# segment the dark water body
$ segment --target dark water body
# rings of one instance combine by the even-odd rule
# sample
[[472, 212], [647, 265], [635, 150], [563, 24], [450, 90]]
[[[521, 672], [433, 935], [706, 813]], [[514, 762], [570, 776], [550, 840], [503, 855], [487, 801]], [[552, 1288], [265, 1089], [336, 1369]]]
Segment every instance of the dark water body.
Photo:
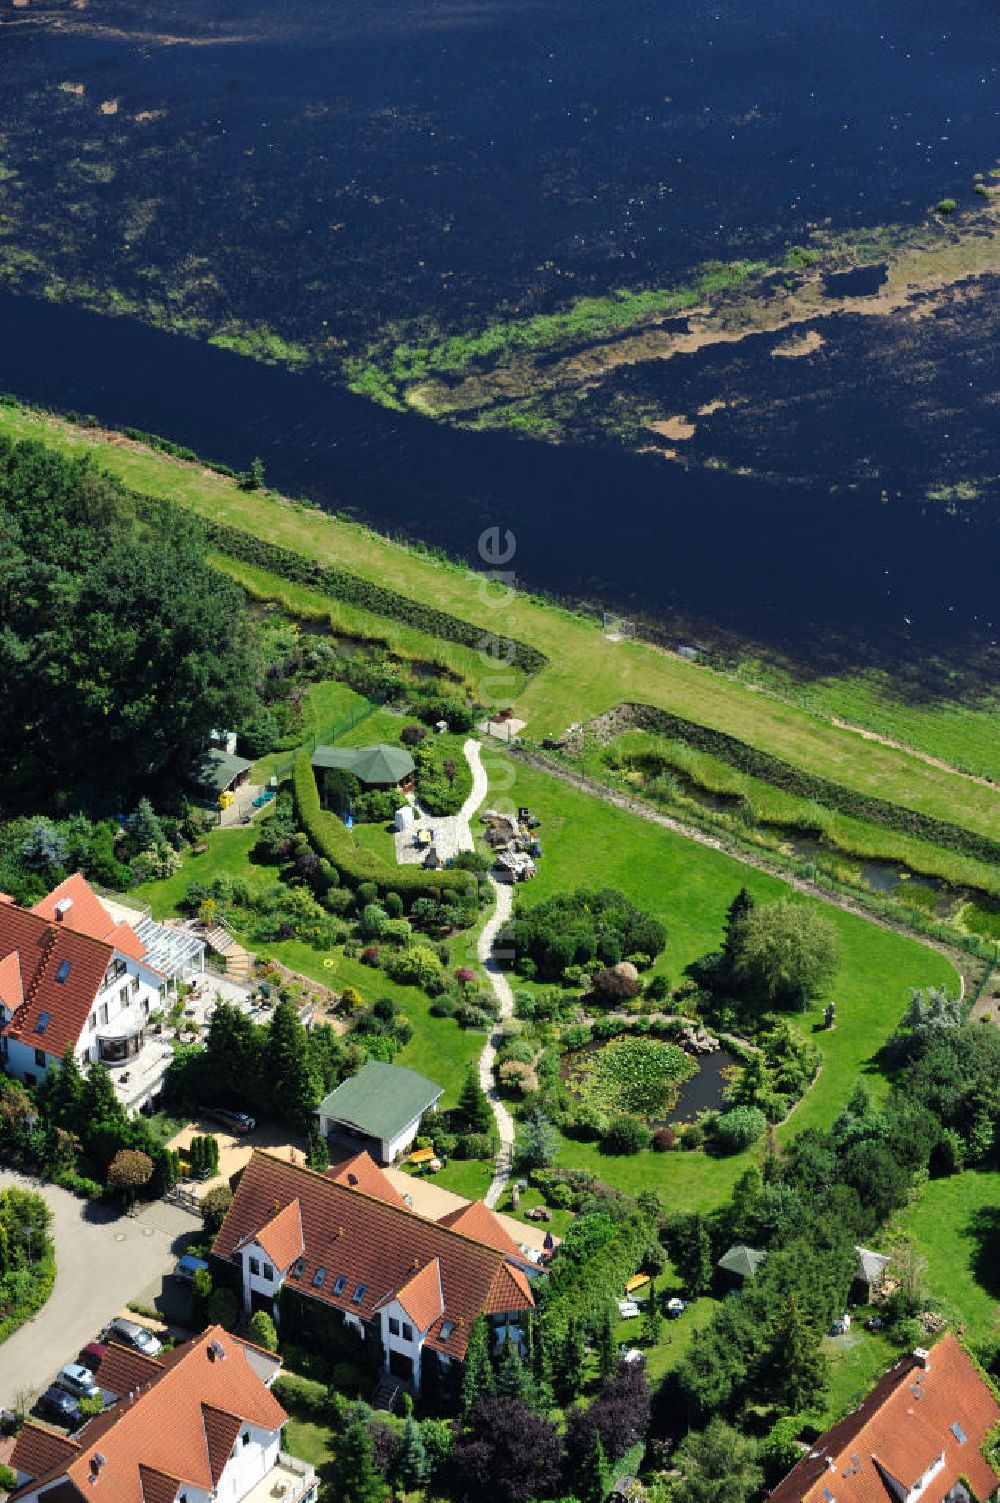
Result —
[[[202, 0], [105, 0], [78, 11], [65, 0], [35, 0], [0, 31], [0, 142], [9, 178], [0, 184], [0, 244], [34, 258], [21, 299], [0, 294], [0, 387], [49, 405], [157, 432], [238, 467], [260, 452], [272, 484], [472, 558], [483, 526], [510, 527], [518, 539], [514, 567], [526, 584], [651, 615], [678, 636], [759, 642], [818, 672], [946, 657], [964, 669], [994, 640], [999, 458], [994, 417], [993, 331], [987, 324], [958, 351], [944, 336], [922, 349], [909, 384], [898, 377], [899, 352], [873, 349], [861, 333], [835, 362], [772, 361], [766, 340], [728, 367], [715, 356], [648, 377], [658, 395], [692, 395], [704, 370], [706, 402], [716, 396], [719, 372], [740, 400], [702, 423], [696, 441], [721, 468], [692, 470], [593, 441], [560, 449], [499, 435], [456, 432], [376, 408], [316, 374], [295, 375], [130, 323], [45, 303], [40, 293], [52, 275], [220, 325], [264, 326], [335, 361], [422, 318], [433, 331], [476, 329], [500, 316], [552, 309], [577, 294], [677, 282], [708, 257], [779, 256], [820, 224], [837, 231], [918, 219], [944, 195], [975, 207], [972, 180], [1000, 155], [1000, 35], [995, 0], [842, 0], [498, 0]], [[976, 457], [976, 504], [952, 509], [923, 505], [928, 476], [954, 480], [971, 445]], [[933, 422], [926, 421], [926, 372], [934, 376]]]
[[727, 1082], [724, 1072], [741, 1063], [728, 1050], [721, 1049], [698, 1058], [698, 1071], [681, 1084], [674, 1110], [670, 1114], [670, 1121], [686, 1123], [694, 1120], [701, 1111], [723, 1109], [725, 1105], [725, 1090]]
[[824, 290], [829, 297], [855, 297], [874, 296], [888, 280], [888, 267], [885, 263], [862, 267], [848, 271], [827, 274], [824, 278]]
[[[517, 539], [515, 566], [523, 582], [571, 596], [609, 599], [665, 617], [670, 611], [789, 648], [801, 661], [821, 663], [824, 635], [836, 632], [838, 661], [850, 665], [853, 642], [870, 662], [874, 642], [884, 641], [887, 655], [912, 649], [899, 617], [912, 612], [919, 650], [961, 647], [981, 634], [980, 612], [995, 595], [995, 528], [992, 519], [954, 520], [939, 509], [915, 523], [911, 510], [885, 504], [870, 490], [838, 495], [835, 506], [763, 482], [722, 474], [688, 474], [654, 456], [630, 456], [613, 447], [553, 447], [500, 435], [454, 431], [376, 407], [319, 376], [295, 374], [126, 321], [0, 293], [0, 387], [35, 402], [94, 413], [104, 423], [162, 433], [215, 459], [243, 468], [255, 452], [264, 455], [270, 482], [291, 494], [307, 494], [334, 508], [351, 507], [384, 529], [417, 535], [474, 560], [478, 535], [486, 526], [510, 527]], [[858, 636], [841, 635], [845, 616]], [[894, 585], [888, 594], [885, 571], [891, 567]]]

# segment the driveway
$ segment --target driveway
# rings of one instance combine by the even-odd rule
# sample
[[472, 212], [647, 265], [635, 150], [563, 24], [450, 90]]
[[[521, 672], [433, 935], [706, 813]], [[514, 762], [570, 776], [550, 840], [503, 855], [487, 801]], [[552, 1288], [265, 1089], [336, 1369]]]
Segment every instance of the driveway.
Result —
[[61, 1365], [75, 1359], [81, 1347], [97, 1336], [99, 1331], [156, 1278], [168, 1272], [201, 1222], [175, 1206], [157, 1202], [141, 1210], [135, 1218], [114, 1216], [106, 1207], [86, 1202], [57, 1187], [37, 1183], [13, 1172], [0, 1168], [0, 1191], [14, 1186], [41, 1192], [52, 1213], [58, 1275], [51, 1298], [37, 1315], [0, 1346], [0, 1407], [13, 1408], [15, 1397], [29, 1391], [32, 1398], [48, 1384]]

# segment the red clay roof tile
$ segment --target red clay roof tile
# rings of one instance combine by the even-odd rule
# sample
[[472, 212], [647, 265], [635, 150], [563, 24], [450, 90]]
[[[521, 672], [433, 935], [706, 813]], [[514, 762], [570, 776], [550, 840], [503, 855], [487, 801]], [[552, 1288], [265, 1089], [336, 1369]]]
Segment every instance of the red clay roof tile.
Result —
[[519, 1247], [508, 1234], [495, 1214], [481, 1201], [472, 1201], [438, 1218], [438, 1224], [452, 1228], [475, 1240], [497, 1249], [506, 1255], [522, 1259], [523, 1255]]
[[[1000, 1406], [953, 1334], [949, 1333], [931, 1350], [926, 1370], [916, 1356], [906, 1356], [884, 1375], [859, 1408], [824, 1434], [770, 1495], [770, 1503], [840, 1503], [893, 1503], [893, 1493], [886, 1478], [894, 1478], [905, 1494], [943, 1454], [944, 1464], [934, 1477], [933, 1497], [944, 1498], [961, 1476], [967, 1476], [977, 1497], [989, 1497], [1000, 1481], [981, 1454], [980, 1444], [1000, 1418]], [[966, 1438], [961, 1441], [953, 1426]]]
[[366, 1151], [362, 1151], [350, 1158], [330, 1167], [326, 1172], [328, 1177], [345, 1186], [357, 1189], [375, 1198], [406, 1209], [406, 1203], [403, 1197]]
[[[44, 1049], [47, 1054], [60, 1057], [68, 1045], [75, 1046], [101, 986], [113, 953], [109, 945], [73, 930], [47, 922], [37, 915], [14, 905], [0, 905], [0, 953], [18, 953], [25, 1000], [2, 1031], [30, 1046]], [[49, 1016], [39, 1032], [44, 1014]]]
[[440, 1258], [436, 1257], [413, 1275], [409, 1281], [395, 1293], [395, 1297], [420, 1333], [426, 1332], [444, 1313]]
[[[300, 1165], [257, 1150], [246, 1167], [213, 1249], [218, 1256], [229, 1259], [275, 1217], [275, 1207], [299, 1202], [305, 1249], [302, 1275], [289, 1274], [288, 1286], [365, 1320], [413, 1279], [415, 1272], [439, 1259], [444, 1315], [456, 1328], [444, 1349], [461, 1358], [467, 1346], [469, 1329], [479, 1313], [523, 1310], [535, 1304], [527, 1278], [505, 1262], [503, 1254], [456, 1231], [424, 1219], [406, 1207], [395, 1206]], [[345, 1280], [340, 1294], [334, 1293], [339, 1275]], [[319, 1268], [325, 1270], [321, 1284], [313, 1282]], [[429, 1341], [437, 1344], [433, 1329]]]
[[61, 1474], [93, 1503], [161, 1503], [148, 1497], [146, 1487], [160, 1488], [156, 1477], [177, 1478], [175, 1487], [185, 1483], [211, 1492], [224, 1463], [221, 1450], [226, 1433], [238, 1434], [241, 1421], [275, 1432], [287, 1421], [287, 1413], [252, 1370], [241, 1343], [216, 1325], [173, 1353], [131, 1402], [119, 1403], [84, 1426], [72, 1455], [35, 1477], [35, 1485], [59, 1481]]
[[286, 1271], [304, 1250], [303, 1233], [299, 1202], [295, 1200], [277, 1211], [276, 1215], [257, 1233], [255, 1240], [279, 1270]]

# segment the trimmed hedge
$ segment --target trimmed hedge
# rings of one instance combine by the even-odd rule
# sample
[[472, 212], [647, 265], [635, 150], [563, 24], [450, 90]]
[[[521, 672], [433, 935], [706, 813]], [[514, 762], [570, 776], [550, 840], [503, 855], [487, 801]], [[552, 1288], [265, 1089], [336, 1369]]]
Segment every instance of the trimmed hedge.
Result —
[[651, 705], [634, 703], [620, 707], [628, 711], [634, 727], [678, 739], [699, 750], [714, 755], [736, 769], [791, 794], [814, 801], [842, 813], [909, 835], [987, 862], [1000, 863], [1000, 841], [876, 796], [863, 794], [815, 774], [806, 771], [723, 732], [698, 724]]
[[[487, 650], [493, 635], [480, 627], [335, 566], [322, 564], [267, 540], [220, 522], [202, 519], [206, 540], [211, 547], [240, 561], [258, 566], [296, 583], [316, 588], [341, 601], [406, 624], [441, 639], [458, 643], [476, 650]], [[549, 662], [545, 655], [530, 645], [512, 638], [509, 642], [510, 663], [531, 676], [539, 671]]]
[[416, 866], [390, 866], [373, 853], [359, 848], [342, 822], [336, 815], [322, 809], [316, 780], [308, 752], [302, 751], [296, 757], [293, 773], [293, 790], [299, 822], [315, 852], [330, 861], [349, 885], [355, 888], [366, 882], [374, 882], [381, 891], [394, 891], [405, 897], [429, 896], [440, 902], [448, 892], [466, 890], [475, 877], [463, 870], [428, 871]]

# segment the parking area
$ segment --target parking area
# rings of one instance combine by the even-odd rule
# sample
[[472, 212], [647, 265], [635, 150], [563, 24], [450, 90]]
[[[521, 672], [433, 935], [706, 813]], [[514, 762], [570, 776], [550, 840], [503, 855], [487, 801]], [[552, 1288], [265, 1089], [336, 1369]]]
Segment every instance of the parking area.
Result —
[[195, 1136], [205, 1135], [214, 1137], [219, 1147], [219, 1171], [217, 1175], [199, 1182], [185, 1180], [183, 1186], [201, 1198], [207, 1191], [217, 1185], [231, 1183], [234, 1177], [244, 1169], [254, 1149], [264, 1148], [292, 1162], [306, 1163], [306, 1156], [302, 1143], [289, 1140], [287, 1126], [260, 1121], [250, 1133], [240, 1135], [230, 1132], [206, 1115], [195, 1119], [172, 1138], [167, 1146], [184, 1154]]
[[47, 1386], [64, 1363], [74, 1361], [79, 1351], [131, 1300], [141, 1298], [143, 1291], [159, 1288], [194, 1234], [200, 1232], [201, 1220], [177, 1206], [156, 1202], [131, 1217], [120, 1217], [106, 1207], [82, 1200], [55, 1186], [37, 1183], [5, 1168], [0, 1171], [0, 1190], [15, 1186], [40, 1192], [52, 1211], [57, 1273], [53, 1294], [39, 1313], [4, 1343], [0, 1363], [0, 1407], [12, 1408], [28, 1394], [32, 1399]]

